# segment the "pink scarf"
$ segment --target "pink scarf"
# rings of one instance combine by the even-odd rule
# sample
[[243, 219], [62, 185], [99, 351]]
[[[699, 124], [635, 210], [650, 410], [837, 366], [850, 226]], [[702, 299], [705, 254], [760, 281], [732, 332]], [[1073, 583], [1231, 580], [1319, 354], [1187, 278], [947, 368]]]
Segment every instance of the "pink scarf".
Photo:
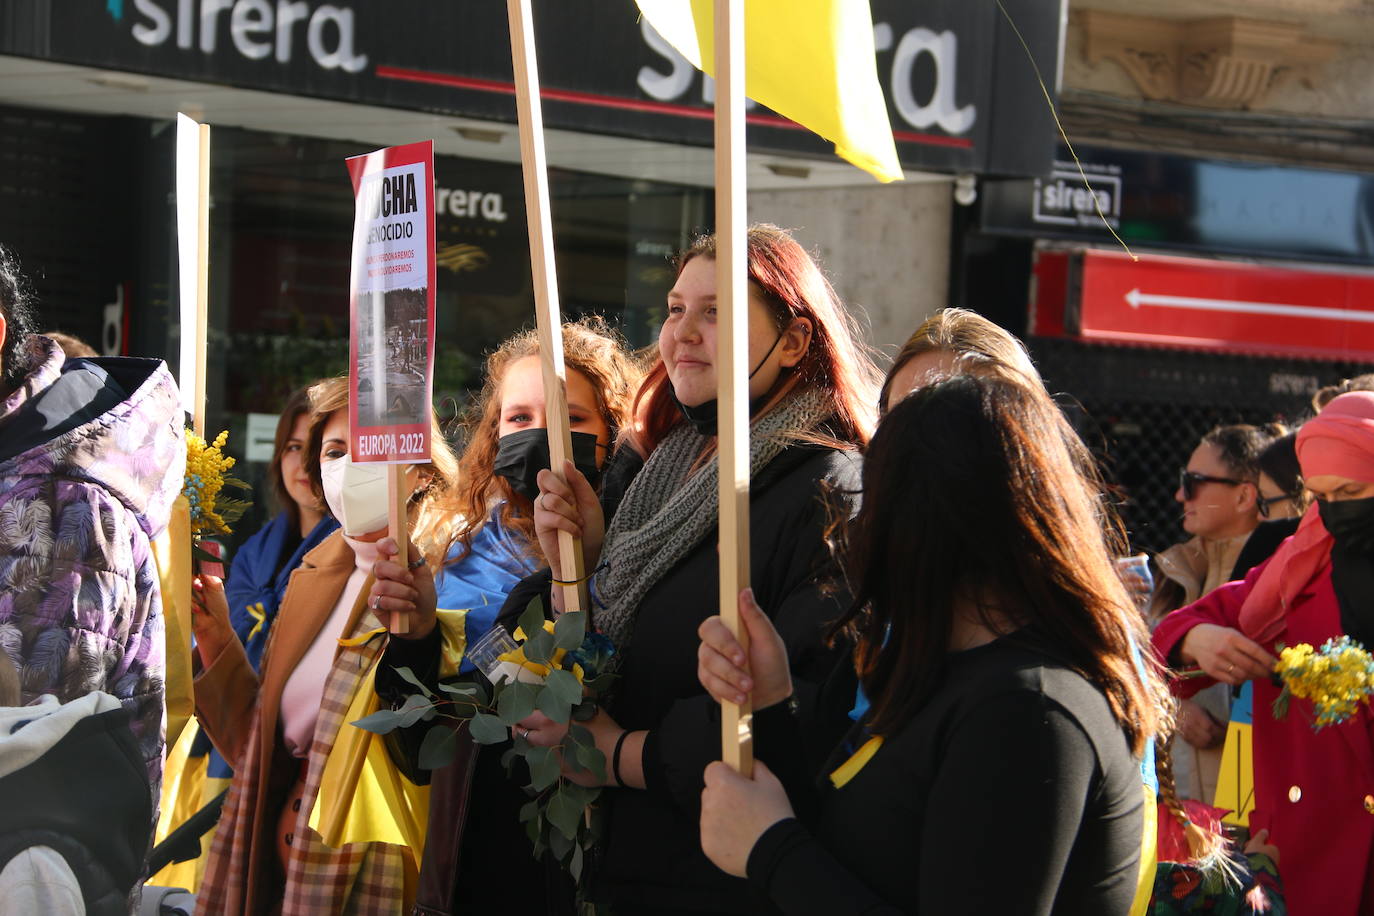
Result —
[[[1283, 630], [1285, 616], [1299, 594], [1329, 570], [1332, 539], [1322, 524], [1316, 503], [1309, 507], [1293, 537], [1281, 545], [1245, 600], [1239, 618], [1241, 630], [1259, 643], [1267, 644]], [[1374, 481], [1374, 392], [1352, 392], [1337, 397], [1299, 431], [1296, 442], [1297, 455], [1305, 478], [1334, 475], [1364, 482]]]

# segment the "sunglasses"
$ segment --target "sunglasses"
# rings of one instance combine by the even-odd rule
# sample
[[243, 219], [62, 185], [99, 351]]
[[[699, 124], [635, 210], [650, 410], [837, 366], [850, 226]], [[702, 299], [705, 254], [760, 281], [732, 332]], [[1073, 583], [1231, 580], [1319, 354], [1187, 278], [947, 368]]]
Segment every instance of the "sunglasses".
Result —
[[1182, 491], [1186, 501], [1195, 498], [1197, 486], [1204, 483], [1217, 483], [1235, 486], [1247, 482], [1242, 480], [1206, 475], [1184, 469], [1179, 471], [1179, 486]]
[[1274, 504], [1294, 498], [1289, 494], [1282, 494], [1278, 496], [1265, 498], [1261, 496], [1257, 500], [1257, 508], [1259, 516], [1267, 519], [1270, 515], [1270, 507]]

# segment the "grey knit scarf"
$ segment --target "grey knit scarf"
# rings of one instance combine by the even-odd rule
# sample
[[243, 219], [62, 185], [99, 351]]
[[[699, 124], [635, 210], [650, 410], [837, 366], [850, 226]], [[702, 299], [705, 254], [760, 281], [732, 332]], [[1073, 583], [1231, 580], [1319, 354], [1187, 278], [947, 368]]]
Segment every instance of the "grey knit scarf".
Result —
[[[679, 424], [658, 444], [626, 493], [607, 531], [602, 554], [605, 565], [595, 582], [604, 608], [595, 613], [599, 629], [612, 640], [618, 651], [609, 667], [617, 669], [632, 635], [640, 603], [651, 588], [717, 527], [719, 457], [715, 455], [692, 471], [708, 440], [686, 423]], [[833, 410], [822, 392], [806, 391], [786, 400], [752, 422], [750, 438], [750, 474], [756, 474], [802, 434], [814, 430]]]

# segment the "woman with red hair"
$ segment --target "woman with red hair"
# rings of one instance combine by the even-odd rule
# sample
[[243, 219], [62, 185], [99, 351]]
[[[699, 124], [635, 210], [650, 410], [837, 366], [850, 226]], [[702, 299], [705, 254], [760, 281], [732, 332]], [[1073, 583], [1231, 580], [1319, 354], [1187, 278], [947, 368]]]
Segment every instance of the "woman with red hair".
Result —
[[[752, 913], [760, 910], [746, 883], [720, 873], [702, 855], [697, 827], [703, 767], [719, 754], [719, 722], [696, 676], [696, 629], [718, 606], [716, 403], [716, 269], [714, 239], [705, 237], [682, 255], [659, 338], [659, 355], [636, 399], [633, 428], [623, 435], [617, 461], [644, 465], [620, 494], [602, 495], [617, 507], [609, 523], [589, 484], [569, 465], [566, 485], [548, 472], [541, 475], [534, 520], [545, 557], [557, 558], [559, 528], [581, 537], [588, 570], [595, 570], [593, 622], [617, 646], [615, 691], [589, 726], [608, 760], [604, 839], [584, 888], [589, 899], [624, 913]], [[858, 485], [858, 450], [870, 437], [878, 377], [838, 299], [815, 262], [789, 234], [774, 226], [755, 226], [748, 232], [752, 587], [788, 644], [794, 679], [813, 688], [840, 656], [825, 645], [824, 630], [844, 606], [819, 583], [830, 570], [823, 491], [852, 492]], [[515, 729], [535, 745], [559, 745], [565, 729], [537, 713]], [[760, 721], [755, 751], [768, 758], [768, 728]], [[769, 761], [787, 773], [787, 760]]]
[[1335, 916], [1374, 912], [1374, 714], [1365, 705], [1347, 722], [1314, 732], [1306, 700], [1294, 700], [1288, 716], [1276, 720], [1269, 711], [1280, 690], [1271, 679], [1279, 647], [1307, 643], [1317, 648], [1329, 638], [1348, 635], [1368, 646], [1374, 645], [1374, 393], [1352, 392], [1335, 398], [1298, 432], [1297, 453], [1306, 485], [1316, 498], [1294, 536], [1284, 542], [1270, 561], [1162, 620], [1152, 637], [1157, 651], [1172, 667], [1197, 666], [1204, 676], [1178, 682], [1177, 691], [1184, 696], [1217, 682], [1235, 685], [1254, 680], [1254, 748], [1255, 807], [1249, 818], [1252, 832], [1268, 828], [1271, 841], [1283, 849], [1283, 882], [1290, 911]]

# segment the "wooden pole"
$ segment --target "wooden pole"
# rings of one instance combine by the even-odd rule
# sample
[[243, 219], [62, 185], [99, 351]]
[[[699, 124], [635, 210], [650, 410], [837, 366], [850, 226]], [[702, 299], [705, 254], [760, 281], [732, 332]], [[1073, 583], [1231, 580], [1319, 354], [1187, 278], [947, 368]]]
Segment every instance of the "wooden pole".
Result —
[[203, 438], [205, 417], [205, 358], [208, 305], [209, 191], [209, 127], [179, 112], [177, 120], [175, 177], [179, 275], [178, 304], [180, 335], [178, 370], [178, 385], [183, 409], [191, 418], [192, 429]]
[[209, 244], [210, 164], [210, 126], [205, 124], [198, 124], [199, 151], [197, 217], [197, 270], [196, 285], [195, 366], [193, 426], [195, 432], [203, 438], [205, 434], [206, 388], [206, 346], [208, 326], [208, 266]]
[[[389, 509], [388, 514], [389, 534], [399, 547], [397, 562], [404, 565], [409, 563], [409, 546], [407, 516], [405, 476], [409, 466], [403, 464], [387, 464], [388, 501]], [[410, 630], [408, 616], [401, 614], [392, 614], [389, 621], [389, 633], [405, 636]]]
[[[720, 613], [747, 653], [748, 635], [738, 620], [738, 597], [750, 579], [749, 475], [747, 237], [745, 181], [744, 0], [715, 0], [714, 29], [716, 91], [715, 109], [716, 252], [717, 284], [717, 374], [718, 396]], [[742, 704], [722, 703], [722, 759], [745, 776], [752, 776], [752, 706], [749, 700]]]
[[[507, 0], [516, 93], [519, 132], [530, 248], [551, 467], [561, 478], [565, 461], [573, 457], [566, 394], [566, 377], [561, 334], [561, 315], [556, 276], [538, 71], [530, 0]], [[565, 612], [585, 610], [588, 606], [581, 540], [559, 531], [559, 562], [554, 578], [577, 584], [561, 586]]]

